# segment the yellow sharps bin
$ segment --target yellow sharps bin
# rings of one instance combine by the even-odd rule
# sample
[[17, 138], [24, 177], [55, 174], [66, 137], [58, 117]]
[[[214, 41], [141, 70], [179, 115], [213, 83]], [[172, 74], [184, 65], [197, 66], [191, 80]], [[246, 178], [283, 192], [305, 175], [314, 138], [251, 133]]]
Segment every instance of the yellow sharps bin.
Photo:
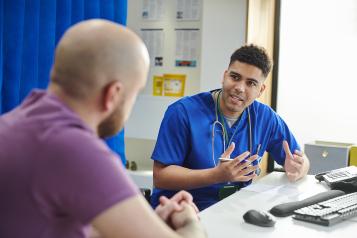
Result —
[[352, 165], [357, 166], [357, 145], [354, 145], [350, 147], [349, 161], [349, 165]]

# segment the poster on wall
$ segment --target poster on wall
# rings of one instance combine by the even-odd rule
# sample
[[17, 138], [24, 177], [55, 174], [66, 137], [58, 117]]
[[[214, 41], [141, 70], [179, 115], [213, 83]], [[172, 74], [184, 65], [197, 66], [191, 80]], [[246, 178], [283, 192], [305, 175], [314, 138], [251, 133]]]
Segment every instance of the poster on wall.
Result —
[[164, 12], [164, 0], [142, 0], [142, 19], [145, 20], [150, 20], [154, 21], [157, 20], [162, 20], [162, 19]]
[[185, 91], [185, 87], [186, 75], [184, 74], [164, 74], [162, 75], [154, 75], [153, 78], [153, 96], [163, 96], [180, 97], [184, 96]]
[[182, 74], [164, 74], [163, 77], [163, 90], [164, 96], [180, 97], [184, 96], [185, 83], [186, 79], [186, 75]]
[[164, 37], [164, 33], [162, 28], [158, 29], [141, 29], [141, 37], [143, 40], [148, 50], [150, 58], [151, 66], [160, 67], [164, 66], [163, 65], [163, 57]]
[[162, 96], [163, 94], [163, 83], [164, 81], [163, 76], [154, 75], [153, 78], [153, 96]]
[[202, 0], [176, 0], [176, 19], [179, 21], [197, 21], [201, 19]]
[[176, 49], [175, 62], [175, 66], [180, 67], [196, 67], [197, 65], [198, 56], [199, 52], [199, 29], [175, 29], [176, 35]]

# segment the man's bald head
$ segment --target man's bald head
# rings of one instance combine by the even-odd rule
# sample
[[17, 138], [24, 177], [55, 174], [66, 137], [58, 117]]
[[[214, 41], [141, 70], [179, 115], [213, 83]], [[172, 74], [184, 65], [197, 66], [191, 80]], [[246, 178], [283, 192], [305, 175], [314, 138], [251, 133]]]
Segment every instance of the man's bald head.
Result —
[[134, 33], [128, 29], [118, 24], [104, 20], [95, 19], [82, 22], [71, 27], [63, 36], [56, 49], [55, 58], [51, 74], [51, 81], [62, 89], [64, 93], [71, 97], [79, 99], [85, 99], [101, 90], [109, 83], [115, 80], [120, 80], [123, 84], [134, 83], [135, 75], [145, 74], [148, 67], [149, 61], [147, 50], [140, 38]]

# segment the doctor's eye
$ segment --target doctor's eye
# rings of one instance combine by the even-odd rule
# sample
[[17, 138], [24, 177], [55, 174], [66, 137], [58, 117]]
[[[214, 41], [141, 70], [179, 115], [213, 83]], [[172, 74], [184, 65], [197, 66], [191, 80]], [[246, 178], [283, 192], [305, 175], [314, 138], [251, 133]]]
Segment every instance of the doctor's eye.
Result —
[[239, 81], [241, 78], [242, 77], [238, 74], [230, 73], [229, 75], [231, 79], [232, 77], [232, 80], [237, 81]]
[[247, 85], [251, 87], [255, 87], [259, 84], [257, 82], [253, 81], [249, 81], [248, 80]]

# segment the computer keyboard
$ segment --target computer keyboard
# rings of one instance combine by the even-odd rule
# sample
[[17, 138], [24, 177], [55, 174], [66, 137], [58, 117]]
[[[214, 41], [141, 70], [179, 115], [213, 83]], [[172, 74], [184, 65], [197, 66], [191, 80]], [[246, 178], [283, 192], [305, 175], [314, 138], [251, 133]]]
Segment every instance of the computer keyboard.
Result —
[[345, 192], [344, 192], [340, 190], [327, 190], [329, 191], [322, 192], [315, 195], [299, 201], [287, 202], [288, 203], [279, 204], [270, 209], [270, 213], [275, 216], [280, 217], [284, 217], [288, 216], [293, 215], [294, 211], [298, 209], [312, 205], [321, 202], [340, 196], [345, 195]]
[[347, 167], [330, 171], [323, 175], [322, 176], [323, 180], [330, 186], [336, 183], [343, 181], [349, 181], [355, 179], [356, 181], [357, 177], [357, 167], [355, 166], [350, 166], [348, 167]]
[[295, 210], [293, 218], [299, 220], [305, 221], [322, 225], [329, 226], [335, 224], [344, 220], [352, 217], [357, 216], [357, 192], [347, 194], [308, 206]]

